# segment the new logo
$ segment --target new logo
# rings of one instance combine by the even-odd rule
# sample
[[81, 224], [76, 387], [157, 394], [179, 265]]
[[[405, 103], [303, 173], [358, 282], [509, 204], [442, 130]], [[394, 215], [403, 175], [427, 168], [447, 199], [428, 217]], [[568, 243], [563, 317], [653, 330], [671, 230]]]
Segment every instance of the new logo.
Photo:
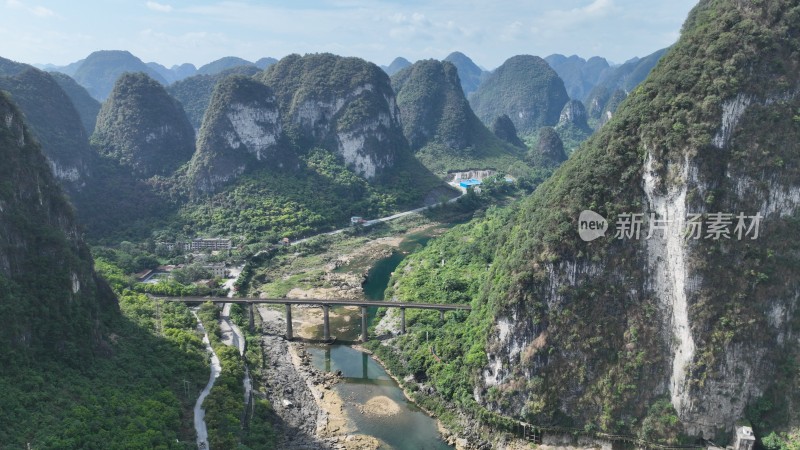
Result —
[[581, 239], [586, 242], [589, 242], [604, 236], [608, 228], [608, 222], [602, 215], [590, 210], [585, 210], [580, 213], [578, 223], [578, 232]]

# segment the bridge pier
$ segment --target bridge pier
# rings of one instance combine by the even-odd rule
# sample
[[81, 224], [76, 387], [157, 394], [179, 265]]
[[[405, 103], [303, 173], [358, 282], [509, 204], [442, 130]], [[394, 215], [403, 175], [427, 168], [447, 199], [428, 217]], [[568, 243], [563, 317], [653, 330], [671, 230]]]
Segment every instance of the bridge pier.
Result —
[[361, 308], [361, 340], [362, 342], [366, 342], [368, 337], [367, 334], [367, 307], [363, 306]]
[[286, 340], [293, 340], [292, 316], [291, 308], [291, 304], [287, 303], [285, 305], [286, 327]]
[[400, 307], [401, 322], [401, 326], [400, 333], [402, 334], [406, 334], [406, 326], [405, 313], [405, 309], [404, 307]]
[[329, 311], [330, 307], [327, 303], [323, 305], [323, 341], [328, 342], [330, 341], [330, 332], [329, 315]]
[[444, 310], [439, 310], [439, 319], [442, 323], [444, 320]]
[[248, 322], [250, 332], [253, 333], [255, 332], [254, 308], [253, 303], [249, 303], [248, 306], [249, 324]]

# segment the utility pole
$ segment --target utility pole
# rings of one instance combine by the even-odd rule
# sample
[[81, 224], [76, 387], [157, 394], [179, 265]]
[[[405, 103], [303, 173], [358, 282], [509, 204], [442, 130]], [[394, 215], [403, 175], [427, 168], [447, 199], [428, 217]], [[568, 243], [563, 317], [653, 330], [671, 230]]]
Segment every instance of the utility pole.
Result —
[[161, 302], [160, 300], [156, 300], [156, 311], [157, 319], [156, 330], [159, 336], [163, 336], [163, 330], [162, 325], [160, 308], [161, 306]]

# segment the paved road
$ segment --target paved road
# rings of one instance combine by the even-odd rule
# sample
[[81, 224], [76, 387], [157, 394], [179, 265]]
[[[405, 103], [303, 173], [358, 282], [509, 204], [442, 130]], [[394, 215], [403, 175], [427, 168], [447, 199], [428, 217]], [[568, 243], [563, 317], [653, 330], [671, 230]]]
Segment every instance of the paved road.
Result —
[[[222, 340], [226, 345], [236, 347], [239, 352], [243, 357], [246, 349], [246, 341], [240, 328], [230, 320], [230, 308], [233, 303], [225, 303], [223, 309], [221, 316], [220, 325], [222, 336]], [[250, 395], [252, 388], [252, 383], [250, 378], [249, 369], [245, 363], [245, 372], [243, 381], [244, 391], [244, 398], [245, 406], [248, 406]]]
[[198, 322], [198, 327], [203, 334], [203, 342], [206, 346], [206, 351], [211, 354], [211, 370], [209, 380], [206, 386], [197, 399], [194, 409], [194, 425], [197, 435], [197, 441], [198, 449], [204, 450], [210, 448], [208, 442], [208, 435], [205, 420], [205, 411], [202, 407], [203, 402], [210, 392], [216, 380], [219, 376], [221, 371], [220, 361], [210, 344], [208, 335], [195, 311], [192, 311]]
[[[378, 219], [369, 220], [361, 224], [364, 227], [368, 227], [373, 225], [390, 221], [398, 218], [425, 211], [439, 205], [439, 203], [422, 207], [411, 210], [398, 213]], [[341, 233], [351, 228], [350, 226], [346, 228], [338, 229], [330, 232], [322, 233], [312, 236], [291, 242], [291, 245], [296, 245], [307, 241], [321, 235], [333, 235]], [[461, 190], [461, 195], [450, 199], [445, 203], [453, 203], [462, 197], [467, 194], [467, 190], [457, 185], [450, 185]]]
[[[240, 328], [230, 320], [230, 308], [233, 303], [225, 303], [222, 311], [220, 323], [223, 343], [227, 345], [236, 347], [239, 351], [240, 355], [243, 356], [246, 350], [246, 340]], [[228, 289], [228, 298], [233, 298], [234, 292], [232, 288], [243, 270], [244, 266], [230, 269], [231, 279], [227, 280], [223, 286]], [[250, 394], [252, 387], [252, 382], [250, 376], [249, 369], [245, 363], [245, 370], [243, 382], [244, 390], [244, 399], [245, 407], [249, 406]]]

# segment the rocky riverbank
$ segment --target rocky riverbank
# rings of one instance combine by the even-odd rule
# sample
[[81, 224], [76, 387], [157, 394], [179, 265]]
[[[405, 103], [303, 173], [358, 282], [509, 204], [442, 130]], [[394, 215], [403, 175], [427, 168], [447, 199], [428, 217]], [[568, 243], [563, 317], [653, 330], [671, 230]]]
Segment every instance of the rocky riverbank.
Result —
[[258, 308], [263, 321], [262, 349], [269, 360], [263, 383], [267, 390], [266, 394], [280, 420], [278, 425], [279, 437], [278, 448], [290, 450], [317, 449], [375, 450], [381, 447], [381, 442], [373, 437], [356, 434], [344, 411], [344, 402], [331, 387], [339, 380], [337, 375], [319, 371], [313, 367], [302, 343], [289, 342], [284, 339], [285, 327], [284, 317], [280, 312], [266, 308]]
[[[457, 416], [458, 426], [461, 431], [457, 433], [452, 431], [439, 420], [435, 414], [419, 405], [416, 405], [432, 418], [436, 419], [438, 429], [441, 435], [442, 439], [457, 450], [522, 450], [531, 448], [531, 443], [526, 441], [501, 434], [492, 435], [491, 431], [478, 424], [471, 418], [464, 414], [459, 412]], [[358, 345], [352, 347], [371, 355], [374, 360], [379, 363], [401, 388], [405, 396], [409, 401], [414, 402], [409, 390], [409, 386], [414, 386], [414, 390], [420, 391], [432, 396], [437, 395], [434, 388], [423, 383], [418, 383], [410, 376], [402, 380], [398, 379], [381, 359], [371, 351]], [[574, 446], [563, 444], [553, 437], [537, 447], [544, 450], [588, 450], [602, 447], [594, 441], [582, 448], [585, 443], [581, 442]], [[384, 345], [393, 345], [393, 339], [384, 340]], [[603, 446], [602, 450], [610, 450]], [[457, 410], [454, 404], [453, 408]]]

